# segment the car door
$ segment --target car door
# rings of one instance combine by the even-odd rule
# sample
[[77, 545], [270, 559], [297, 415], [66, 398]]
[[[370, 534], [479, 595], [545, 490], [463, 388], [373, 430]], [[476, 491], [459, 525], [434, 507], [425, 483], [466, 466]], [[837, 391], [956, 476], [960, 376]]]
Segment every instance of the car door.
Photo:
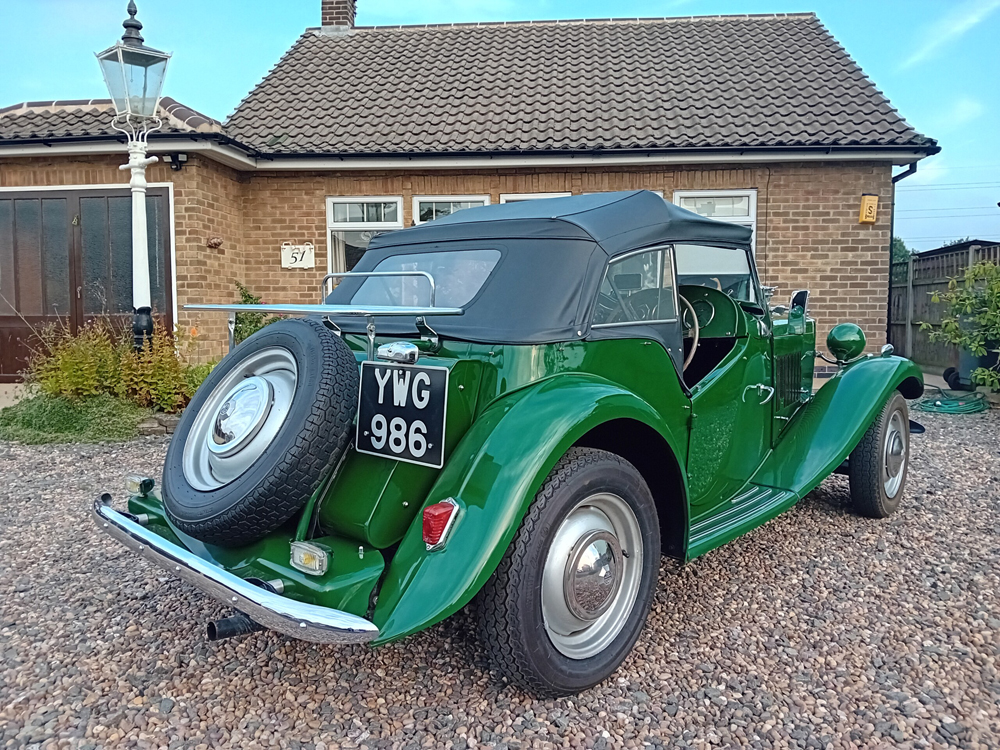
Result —
[[736, 345], [711, 378], [692, 390], [692, 416], [688, 462], [689, 497], [692, 510], [692, 521], [712, 515], [721, 507], [725, 507], [757, 469], [771, 445], [772, 402], [773, 396], [770, 335], [767, 327], [755, 324], [748, 327], [746, 336], [737, 340]]
[[[677, 243], [675, 251], [679, 289], [688, 285], [690, 296], [715, 300], [709, 320], [699, 320], [699, 330], [711, 338], [708, 343], [724, 342], [721, 350], [726, 354], [706, 374], [688, 378], [692, 400], [692, 415], [688, 462], [689, 501], [692, 509], [692, 523], [709, 518], [722, 507], [726, 507], [757, 469], [771, 445], [773, 381], [771, 332], [766, 313], [759, 306], [760, 293], [749, 252], [743, 249]], [[696, 358], [687, 374], [699, 370]], [[692, 302], [692, 309], [697, 308], [701, 299]], [[708, 349], [703, 341], [699, 348]]]

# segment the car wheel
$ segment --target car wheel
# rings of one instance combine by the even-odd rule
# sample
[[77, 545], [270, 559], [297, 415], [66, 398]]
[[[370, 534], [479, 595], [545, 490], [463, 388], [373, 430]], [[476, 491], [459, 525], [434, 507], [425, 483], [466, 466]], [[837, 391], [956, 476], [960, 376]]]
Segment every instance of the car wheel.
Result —
[[493, 668], [520, 687], [540, 696], [570, 695], [599, 683], [614, 672], [631, 650], [643, 627], [655, 591], [660, 555], [659, 525], [654, 501], [642, 476], [627, 460], [606, 451], [574, 447], [560, 460], [536, 495], [514, 539], [495, 572], [479, 595], [478, 632]]
[[168, 449], [163, 476], [163, 503], [168, 517], [181, 531], [204, 542], [222, 546], [241, 546], [255, 541], [280, 527], [300, 510], [349, 445], [358, 398], [359, 372], [350, 347], [318, 320], [289, 319], [270, 324], [240, 344], [214, 368], [185, 409]]
[[908, 468], [909, 450], [909, 423], [907, 402], [899, 392], [894, 392], [850, 456], [848, 473], [851, 496], [856, 511], [861, 515], [872, 518], [885, 518], [895, 512], [904, 492]]

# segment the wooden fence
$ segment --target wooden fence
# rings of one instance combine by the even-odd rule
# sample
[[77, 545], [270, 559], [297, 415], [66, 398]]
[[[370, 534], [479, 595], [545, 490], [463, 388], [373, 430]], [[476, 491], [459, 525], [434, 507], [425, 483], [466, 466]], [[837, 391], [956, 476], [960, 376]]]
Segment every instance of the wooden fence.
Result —
[[930, 342], [928, 332], [919, 330], [922, 322], [940, 325], [944, 312], [944, 305], [931, 302], [934, 291], [946, 291], [950, 279], [962, 275], [971, 264], [986, 260], [1000, 263], [1000, 245], [980, 246], [974, 245], [969, 248], [927, 257], [913, 255], [906, 261], [893, 263], [890, 278], [890, 316], [889, 339], [896, 351], [922, 365], [943, 368], [958, 365], [958, 349], [950, 344]]

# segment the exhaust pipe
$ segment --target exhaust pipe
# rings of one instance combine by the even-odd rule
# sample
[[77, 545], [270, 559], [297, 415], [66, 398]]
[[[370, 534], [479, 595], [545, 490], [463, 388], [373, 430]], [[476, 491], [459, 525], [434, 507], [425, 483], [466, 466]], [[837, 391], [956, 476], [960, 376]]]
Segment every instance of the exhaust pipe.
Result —
[[207, 623], [207, 637], [209, 641], [217, 641], [229, 638], [248, 635], [266, 629], [261, 625], [242, 613], [238, 613], [232, 616]]

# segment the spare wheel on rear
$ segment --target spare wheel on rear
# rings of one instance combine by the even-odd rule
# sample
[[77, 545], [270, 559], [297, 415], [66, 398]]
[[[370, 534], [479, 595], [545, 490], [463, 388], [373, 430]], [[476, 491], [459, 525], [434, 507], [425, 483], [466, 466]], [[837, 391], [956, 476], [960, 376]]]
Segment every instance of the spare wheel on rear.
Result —
[[294, 517], [349, 446], [352, 424], [358, 401], [359, 374], [355, 357], [344, 341], [316, 319], [285, 319], [267, 326], [239, 345], [214, 368], [185, 410], [168, 449], [162, 483], [164, 508], [170, 520], [183, 532], [206, 543], [224, 546], [241, 546], [260, 539]]

